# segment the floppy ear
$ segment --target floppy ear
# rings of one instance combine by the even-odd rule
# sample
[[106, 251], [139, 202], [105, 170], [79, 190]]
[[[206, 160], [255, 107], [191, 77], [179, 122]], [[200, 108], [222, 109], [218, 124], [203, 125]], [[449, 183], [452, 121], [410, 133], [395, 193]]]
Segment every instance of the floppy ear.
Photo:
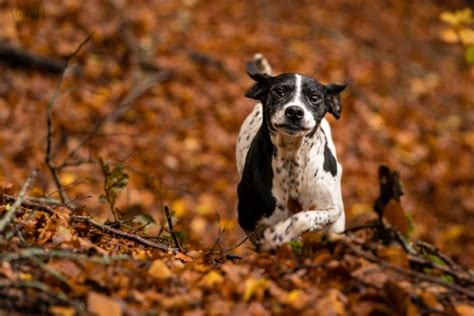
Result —
[[259, 69], [255, 63], [255, 61], [248, 61], [246, 65], [246, 69], [247, 73], [251, 78], [257, 82], [263, 81], [271, 77], [269, 74], [264, 73]]
[[337, 119], [339, 119], [341, 114], [340, 96], [339, 95], [347, 86], [347, 84], [337, 85], [339, 84], [328, 84], [327, 86], [326, 84], [327, 99], [326, 104], [327, 102], [328, 112], [330, 113]]
[[248, 74], [252, 79], [256, 81], [256, 84], [249, 89], [246, 93], [245, 96], [253, 99], [260, 100], [266, 91], [268, 87], [268, 81], [271, 77], [269, 74], [261, 73], [252, 60], [246, 64], [246, 70]]

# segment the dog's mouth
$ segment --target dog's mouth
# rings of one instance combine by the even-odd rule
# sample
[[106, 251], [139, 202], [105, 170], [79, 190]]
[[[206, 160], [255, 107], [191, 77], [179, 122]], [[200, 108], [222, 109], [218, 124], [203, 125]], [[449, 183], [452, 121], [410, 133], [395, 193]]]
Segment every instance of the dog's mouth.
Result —
[[291, 135], [297, 134], [302, 132], [306, 132], [310, 130], [308, 129], [296, 124], [284, 123], [280, 124], [275, 125], [276, 128], [283, 131], [284, 132]]

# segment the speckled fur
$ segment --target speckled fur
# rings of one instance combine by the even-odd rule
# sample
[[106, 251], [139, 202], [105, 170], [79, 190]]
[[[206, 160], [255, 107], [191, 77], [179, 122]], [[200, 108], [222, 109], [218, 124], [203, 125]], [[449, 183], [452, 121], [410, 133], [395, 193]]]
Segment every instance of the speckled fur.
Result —
[[[327, 229], [337, 233], [343, 232], [345, 228], [345, 217], [340, 185], [342, 172], [341, 164], [336, 163], [337, 168], [334, 174], [323, 167], [326, 159], [325, 147], [336, 160], [336, 150], [332, 140], [330, 126], [326, 119], [316, 121], [301, 94], [302, 75], [295, 75], [296, 89], [293, 98], [270, 118], [271, 124], [275, 125], [282, 120], [282, 116], [286, 108], [291, 105], [300, 105], [304, 110], [304, 124], [310, 127], [311, 133], [307, 132], [291, 135], [278, 130], [270, 132], [270, 138], [274, 148], [271, 163], [271, 169], [273, 173], [271, 193], [275, 201], [275, 207], [269, 216], [262, 216], [258, 221], [255, 227], [260, 233], [251, 235], [254, 242], [263, 249], [271, 249], [281, 244], [297, 238], [305, 232]], [[239, 134], [236, 150], [237, 169], [240, 177], [242, 179], [248, 152], [254, 138], [262, 125], [262, 115], [263, 107], [262, 103], [258, 103], [244, 121]], [[289, 199], [298, 201], [302, 208], [301, 212], [294, 214], [289, 207]]]

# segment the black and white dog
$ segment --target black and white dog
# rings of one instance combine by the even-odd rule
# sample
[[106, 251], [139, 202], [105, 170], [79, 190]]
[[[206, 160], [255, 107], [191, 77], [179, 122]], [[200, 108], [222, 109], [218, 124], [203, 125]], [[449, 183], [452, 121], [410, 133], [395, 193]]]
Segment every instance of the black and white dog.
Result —
[[239, 134], [236, 151], [237, 168], [241, 180], [238, 186], [238, 218], [240, 226], [246, 231], [253, 243], [261, 249], [271, 249], [281, 244], [295, 239], [306, 232], [326, 229], [330, 232], [341, 233], [345, 228], [345, 217], [340, 185], [342, 169], [336, 158], [336, 153], [329, 124], [324, 117], [327, 112], [339, 119], [341, 110], [339, 94], [345, 89], [346, 85], [329, 84], [325, 86], [312, 78], [300, 74], [288, 73], [272, 76], [268, 63], [267, 70], [258, 69], [257, 64], [264, 64], [260, 55], [255, 61], [247, 63], [247, 73], [257, 83], [246, 93], [247, 97], [260, 101], [244, 121]]

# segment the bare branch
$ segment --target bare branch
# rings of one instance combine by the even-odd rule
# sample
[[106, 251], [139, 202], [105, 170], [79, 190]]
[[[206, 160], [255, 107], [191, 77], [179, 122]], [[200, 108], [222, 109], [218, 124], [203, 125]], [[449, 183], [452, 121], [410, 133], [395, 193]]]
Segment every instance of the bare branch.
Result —
[[52, 215], [54, 214], [54, 210], [48, 206], [35, 203], [28, 201], [19, 201], [19, 199], [9, 195], [4, 194], [3, 197], [3, 201], [7, 203], [21, 203], [21, 206], [26, 208], [44, 212], [48, 214], [48, 215]]
[[2, 232], [13, 219], [15, 215], [17, 209], [22, 203], [24, 199], [26, 192], [36, 176], [37, 172], [35, 169], [27, 179], [20, 192], [18, 197], [12, 206], [6, 213], [0, 221], [0, 233]]
[[160, 243], [153, 242], [142, 237], [134, 234], [122, 231], [100, 223], [87, 216], [82, 216], [74, 215], [76, 216], [71, 216], [71, 220], [76, 221], [82, 221], [87, 223], [97, 229], [103, 232], [119, 237], [134, 241], [146, 246], [159, 249], [166, 251], [173, 250], [177, 250], [168, 246]]
[[[100, 131], [103, 126], [107, 123], [113, 123], [125, 113], [135, 101], [157, 83], [165, 81], [170, 77], [170, 73], [166, 71], [161, 71], [147, 76], [147, 77], [134, 85], [125, 97], [124, 97], [116, 108], [103, 116], [96, 122], [91, 131], [75, 148], [70, 151], [62, 164], [58, 166], [58, 170], [71, 165], [76, 166], [80, 164], [75, 161], [71, 162], [71, 161], [84, 146], [91, 143], [94, 138]], [[84, 160], [84, 164], [89, 162], [92, 160], [89, 156], [89, 159]]]
[[474, 291], [468, 288], [460, 286], [455, 284], [449, 283], [441, 279], [434, 276], [427, 275], [416, 271], [410, 270], [396, 266], [379, 258], [372, 254], [368, 252], [363, 250], [352, 243], [344, 239], [343, 239], [338, 242], [340, 242], [354, 253], [360, 256], [369, 261], [374, 262], [378, 264], [382, 267], [392, 270], [400, 274], [416, 279], [426, 282], [440, 285], [445, 288], [450, 289], [458, 293], [462, 294], [471, 299], [474, 299]]
[[168, 206], [165, 205], [164, 208], [165, 217], [166, 217], [169, 229], [169, 232], [175, 244], [176, 248], [177, 248], [182, 252], [183, 250], [175, 231], [174, 230], [173, 226], [172, 219]]
[[80, 43], [74, 52], [70, 54], [65, 63], [63, 70], [59, 79], [56, 85], [53, 95], [49, 101], [47, 107], [47, 132], [45, 162], [52, 175], [53, 179], [58, 190], [61, 201], [66, 204], [69, 200], [60, 180], [58, 167], [54, 164], [53, 159], [52, 147], [53, 143], [53, 135], [54, 131], [53, 126], [53, 119], [52, 114], [53, 108], [60, 94], [60, 89], [65, 77], [65, 74], [69, 64], [70, 60], [75, 57], [84, 46], [89, 42], [92, 37], [93, 33], [91, 33], [84, 41]]
[[2, 254], [0, 261], [13, 261], [23, 259], [28, 259], [32, 257], [51, 258], [61, 258], [68, 259], [76, 261], [86, 260], [91, 262], [101, 264], [108, 265], [115, 261], [126, 260], [130, 260], [130, 257], [126, 255], [110, 256], [89, 256], [85, 254], [76, 253], [72, 251], [68, 250], [47, 250], [40, 248], [28, 248], [19, 252], [7, 254]]

